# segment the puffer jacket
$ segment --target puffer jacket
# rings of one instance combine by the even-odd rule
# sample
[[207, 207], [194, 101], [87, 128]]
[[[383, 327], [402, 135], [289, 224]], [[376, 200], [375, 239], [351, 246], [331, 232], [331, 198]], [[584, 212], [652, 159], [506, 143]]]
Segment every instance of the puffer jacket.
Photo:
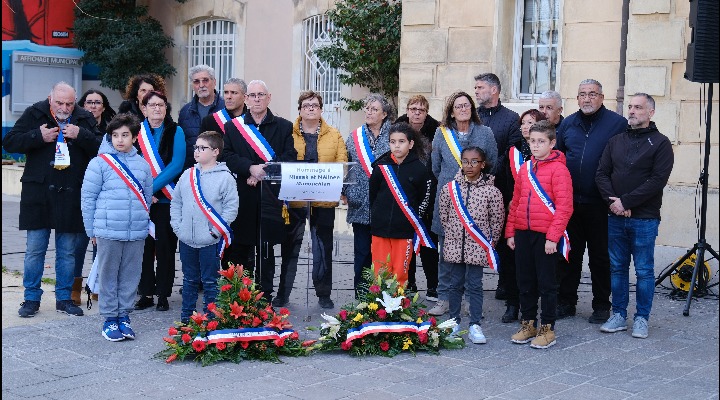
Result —
[[[220, 242], [220, 231], [213, 227], [197, 203], [190, 182], [190, 174], [193, 169], [188, 169], [183, 172], [175, 188], [170, 205], [170, 224], [178, 239], [187, 245], [194, 248], [201, 248]], [[236, 219], [238, 212], [239, 200], [236, 181], [224, 162], [220, 162], [212, 169], [200, 172], [200, 189], [205, 199], [229, 226]], [[195, 168], [200, 168], [200, 164], [195, 164]]]
[[[321, 124], [318, 136], [317, 150], [318, 154], [318, 162], [322, 163], [343, 162], [347, 162], [348, 156], [346, 146], [341, 134], [337, 129], [331, 126], [321, 117], [320, 124]], [[306, 142], [299, 126], [301, 118], [299, 116], [293, 124], [293, 134], [294, 146], [297, 152], [297, 161], [305, 161], [305, 156]], [[311, 207], [332, 208], [337, 207], [338, 202], [312, 202]], [[306, 202], [290, 202], [290, 208], [301, 208], [306, 206]]]
[[[459, 183], [461, 188], [460, 193], [463, 201], [473, 220], [486, 236], [495, 246], [501, 237], [505, 213], [501, 192], [494, 184], [494, 176], [484, 174], [477, 180], [473, 182], [467, 181], [460, 169], [453, 180]], [[486, 251], [468, 234], [456, 212], [449, 194], [448, 183], [441, 189], [439, 216], [444, 229], [445, 237], [444, 244], [442, 248], [444, 261], [454, 263], [464, 263], [484, 266], [488, 265]]]
[[[107, 162], [98, 156], [90, 161], [84, 177], [81, 192], [81, 206], [86, 235], [91, 238], [98, 237], [109, 240], [126, 241], [144, 240], [148, 235], [149, 213], [134, 193]], [[133, 175], [142, 186], [147, 204], [151, 205], [153, 179], [149, 165], [138, 153], [134, 147], [128, 152], [119, 152], [112, 146], [110, 136], [106, 135], [100, 147], [99, 154], [109, 154], [116, 155], [120, 161], [128, 167]]]
[[527, 177], [527, 163], [521, 167], [518, 178], [515, 182], [513, 197], [509, 207], [509, 214], [505, 234], [506, 238], [515, 237], [515, 230], [530, 230], [546, 234], [546, 239], [555, 242], [559, 241], [566, 227], [573, 212], [573, 188], [570, 174], [565, 164], [565, 155], [557, 150], [553, 150], [547, 158], [539, 161], [532, 157], [532, 161], [534, 172], [542, 188], [554, 204], [556, 211], [554, 216], [539, 198]]

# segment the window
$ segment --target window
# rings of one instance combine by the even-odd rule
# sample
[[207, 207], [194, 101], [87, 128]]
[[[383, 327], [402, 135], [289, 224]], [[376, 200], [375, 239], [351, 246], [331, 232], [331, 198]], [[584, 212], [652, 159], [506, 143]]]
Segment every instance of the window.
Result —
[[517, 0], [516, 37], [523, 40], [515, 40], [515, 92], [521, 97], [529, 97], [547, 90], [555, 90], [557, 79], [558, 59], [560, 28], [560, 0]]
[[[190, 29], [188, 55], [188, 68], [196, 65], [203, 64], [209, 65], [215, 69], [216, 79], [218, 88], [222, 88], [222, 84], [233, 75], [235, 56], [235, 38], [236, 24], [232, 22], [224, 20], [207, 20], [192, 25]], [[192, 89], [189, 85], [188, 97], [192, 97], [193, 93]]]
[[335, 68], [331, 68], [327, 63], [321, 62], [315, 54], [315, 50], [323, 46], [330, 44], [329, 31], [332, 27], [332, 22], [324, 15], [315, 15], [303, 21], [302, 48], [303, 59], [301, 73], [301, 90], [312, 90], [322, 95], [324, 104], [323, 117], [330, 125], [337, 126], [340, 109], [340, 101], [341, 93], [338, 72]]

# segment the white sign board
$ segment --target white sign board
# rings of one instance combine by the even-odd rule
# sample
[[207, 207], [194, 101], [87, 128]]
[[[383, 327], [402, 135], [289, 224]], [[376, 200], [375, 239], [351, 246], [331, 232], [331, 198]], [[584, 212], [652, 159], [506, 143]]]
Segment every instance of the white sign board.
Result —
[[335, 202], [339, 201], [343, 184], [344, 167], [343, 163], [282, 163], [281, 172], [281, 187], [278, 199], [290, 201], [331, 201]]

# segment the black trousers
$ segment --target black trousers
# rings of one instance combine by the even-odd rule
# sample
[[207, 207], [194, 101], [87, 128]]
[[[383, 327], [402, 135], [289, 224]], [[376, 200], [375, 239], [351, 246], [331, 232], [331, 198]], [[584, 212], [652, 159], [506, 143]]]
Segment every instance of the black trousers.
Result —
[[[139, 285], [140, 294], [144, 296], [153, 296], [170, 297], [175, 277], [175, 256], [178, 240], [170, 225], [170, 203], [155, 203], [150, 206], [150, 218], [155, 225], [155, 239], [149, 236], [145, 239], [141, 277]], [[154, 266], [157, 259], [157, 267]]]
[[[436, 290], [438, 283], [438, 273], [439, 255], [438, 250], [422, 246], [421, 246], [419, 255], [422, 262], [423, 271], [426, 278], [428, 290]], [[417, 255], [413, 252], [408, 272], [408, 286], [416, 286], [416, 261]], [[431, 232], [429, 234], [436, 246], [439, 246], [438, 237], [435, 233]]]
[[587, 246], [589, 257], [589, 266], [592, 283], [592, 307], [594, 311], [603, 311], [611, 309], [610, 294], [611, 296], [610, 267], [608, 248], [608, 208], [603, 204], [582, 204], [574, 202], [574, 211], [567, 228], [570, 244], [569, 263], [560, 257], [556, 273], [559, 286], [558, 299], [559, 304], [566, 305], [576, 305], [578, 300], [578, 289], [581, 277], [584, 253]]
[[538, 309], [538, 296], [541, 301], [541, 311], [540, 320], [542, 324], [554, 324], [556, 319], [557, 297], [557, 284], [555, 275], [558, 253], [550, 254], [545, 254], [545, 244], [546, 238], [544, 233], [519, 229], [515, 234], [517, 278], [517, 285], [519, 289], [519, 301], [522, 320], [536, 320]]
[[[515, 252], [507, 246], [507, 240], [501, 237], [498, 241], [496, 246], [496, 250], [498, 253], [500, 263], [498, 275], [499, 275], [498, 283], [498, 287], [504, 287], [507, 297], [506, 306], [513, 306], [517, 307], [519, 304], [519, 298], [517, 281], [516, 276], [516, 267]], [[502, 232], [505, 232], [505, 226], [504, 224]], [[507, 223], [507, 218], [505, 218], [505, 223]]]

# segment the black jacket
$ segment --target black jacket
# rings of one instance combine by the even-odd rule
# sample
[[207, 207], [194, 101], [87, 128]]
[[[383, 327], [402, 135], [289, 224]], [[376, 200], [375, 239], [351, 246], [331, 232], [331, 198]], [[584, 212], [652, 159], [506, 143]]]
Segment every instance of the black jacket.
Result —
[[387, 152], [378, 158], [373, 164], [373, 170], [369, 183], [369, 196], [371, 212], [371, 234], [379, 237], [408, 239], [413, 238], [415, 231], [402, 210], [400, 208], [378, 165], [390, 165], [396, 175], [411, 208], [417, 212], [422, 202], [427, 201], [427, 188], [430, 178], [430, 174], [425, 166], [414, 152], [409, 153], [405, 160], [399, 165], [391, 158], [391, 152]]
[[[497, 146], [497, 152], [498, 156], [496, 164], [493, 168], [492, 174], [496, 175], [501, 171], [507, 157], [507, 153], [511, 145], [516, 142], [522, 137], [520, 127], [519, 115], [515, 112], [502, 105], [499, 100], [497, 106], [488, 108], [478, 107], [477, 111], [481, 120], [482, 124], [490, 128], [494, 135]], [[498, 179], [494, 181], [498, 186]]]
[[47, 143], [43, 141], [40, 125], [47, 124], [48, 128], [58, 127], [57, 123], [51, 114], [49, 100], [43, 100], [27, 108], [3, 140], [3, 146], [7, 152], [26, 154], [26, 163], [21, 181], [22, 185], [19, 224], [20, 230], [54, 229], [58, 232], [84, 233], [80, 204], [80, 191], [85, 171], [90, 160], [97, 155], [102, 135], [97, 129], [96, 121], [92, 114], [76, 105], [69, 121], [80, 128], [77, 139], [66, 139], [70, 156], [71, 165], [65, 169], [59, 170], [53, 167], [55, 156], [56, 142]]
[[[214, 115], [217, 110], [215, 112], [211, 112], [203, 119], [201, 123], [199, 132], [213, 131], [218, 132], [224, 134], [224, 127], [225, 126], [221, 127], [215, 118]], [[244, 115], [247, 111], [247, 107], [248, 106], [244, 105], [242, 111], [239, 115]], [[231, 119], [234, 116], [230, 115]]]
[[625, 132], [610, 139], [603, 152], [595, 179], [599, 190], [604, 200], [611, 204], [609, 197], [619, 197], [625, 209], [630, 209], [632, 218], [645, 218], [660, 219], [660, 212], [663, 190], [667, 183], [674, 164], [674, 156], [671, 143], [667, 137], [659, 132], [654, 122], [650, 122], [650, 127], [638, 129], [627, 128]]

